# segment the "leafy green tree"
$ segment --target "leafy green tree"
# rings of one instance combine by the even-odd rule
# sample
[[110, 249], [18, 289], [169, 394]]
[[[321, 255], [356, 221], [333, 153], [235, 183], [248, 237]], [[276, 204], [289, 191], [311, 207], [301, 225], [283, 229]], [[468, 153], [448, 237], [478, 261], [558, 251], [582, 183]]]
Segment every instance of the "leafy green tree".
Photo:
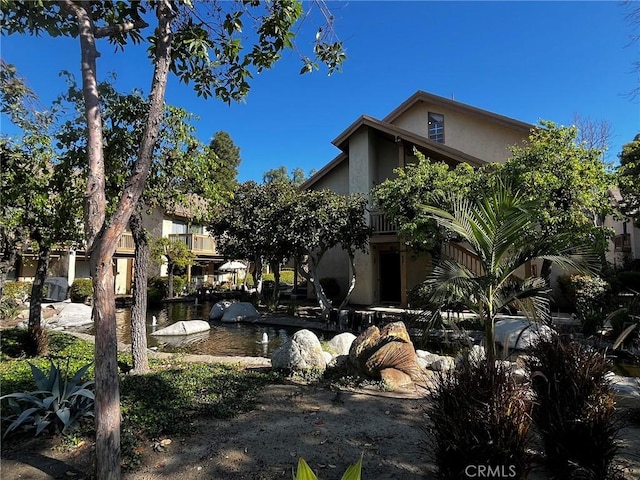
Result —
[[[169, 71], [173, 72], [185, 83], [192, 83], [196, 92], [205, 98], [214, 96], [227, 102], [240, 99], [247, 94], [253, 74], [272, 67], [283, 50], [294, 46], [295, 24], [303, 15], [302, 2], [292, 0], [263, 4], [259, 2], [231, 2], [193, 5], [191, 1], [176, 2], [160, 1], [147, 4], [135, 1], [79, 3], [67, 0], [54, 3], [18, 0], [2, 2], [2, 34], [38, 34], [45, 32], [52, 36], [71, 36], [79, 39], [87, 131], [87, 153], [88, 175], [85, 197], [85, 234], [91, 255], [90, 268], [94, 286], [94, 320], [96, 332], [96, 477], [100, 480], [106, 478], [120, 478], [120, 419], [113, 278], [111, 263], [118, 241], [138, 203], [148, 174], [164, 111], [164, 97]], [[100, 101], [96, 71], [98, 53], [96, 41], [104, 38], [119, 48], [148, 39], [150, 55], [154, 68], [144, 132], [140, 142], [137, 160], [110, 220], [106, 223], [105, 169]], [[314, 58], [303, 57], [302, 73], [317, 68], [316, 60], [327, 65], [330, 73], [339, 69], [345, 57], [341, 43], [332, 38], [333, 29], [329, 25], [318, 30], [314, 46]], [[243, 30], [248, 27], [255, 30], [254, 43], [243, 49]], [[156, 24], [152, 34], [145, 37], [144, 32], [151, 24]]]
[[[14, 261], [21, 242], [25, 245], [30, 244], [36, 255], [37, 261], [31, 293], [28, 325], [29, 339], [29, 355], [43, 354], [47, 347], [47, 336], [43, 333], [41, 325], [41, 303], [44, 284], [48, 271], [50, 254], [53, 247], [67, 245], [80, 240], [82, 207], [79, 193], [82, 189], [81, 178], [63, 162], [58, 159], [52, 145], [54, 116], [46, 111], [36, 111], [30, 102], [38, 97], [25, 86], [23, 79], [19, 78], [14, 67], [2, 62], [0, 74], [0, 94], [3, 110], [14, 124], [21, 128], [23, 133], [20, 138], [0, 138], [0, 153], [2, 157], [2, 170], [0, 180], [3, 196], [1, 211], [2, 220], [2, 234], [6, 257]], [[7, 273], [3, 272], [2, 284]]]
[[230, 135], [226, 132], [218, 130], [215, 134], [210, 144], [210, 149], [212, 153], [216, 155], [220, 163], [216, 177], [218, 182], [222, 184], [227, 183], [229, 191], [233, 191], [237, 180], [237, 170], [241, 162], [240, 148], [234, 142]]
[[151, 249], [151, 257], [156, 263], [161, 264], [165, 261], [167, 265], [168, 283], [168, 299], [174, 298], [173, 285], [174, 275], [177, 269], [183, 269], [192, 263], [194, 259], [194, 255], [188, 248], [186, 244], [177, 240], [171, 240], [167, 238], [157, 238], [152, 242]]
[[637, 134], [632, 141], [624, 145], [619, 155], [620, 162], [617, 171], [620, 189], [623, 200], [622, 209], [622, 213], [633, 220], [635, 225], [640, 227], [640, 134]]
[[351, 281], [345, 298], [339, 308], [347, 304], [356, 282], [355, 255], [357, 251], [366, 252], [371, 231], [365, 220], [367, 201], [364, 196], [357, 194], [346, 196], [328, 190], [316, 191], [299, 191], [291, 206], [288, 217], [289, 225], [287, 229], [291, 237], [300, 274], [314, 286], [323, 317], [327, 316], [332, 306], [325, 293], [321, 284], [317, 269], [325, 253], [335, 247], [341, 247], [348, 255], [351, 267]]
[[[576, 142], [578, 133], [575, 127], [559, 127], [551, 122], [544, 121], [531, 134], [525, 146], [512, 146], [512, 155], [499, 171], [512, 184], [517, 186], [526, 199], [539, 201], [540, 207], [534, 213], [540, 229], [528, 231], [528, 236], [534, 242], [541, 238], [567, 234], [575, 245], [593, 245], [603, 264], [611, 232], [602, 225], [602, 219], [613, 211], [607, 189], [612, 185], [612, 176], [608, 173], [600, 150], [589, 148]], [[548, 280], [551, 270], [551, 261], [544, 261], [540, 276]]]
[[[135, 243], [133, 304], [131, 311], [131, 325], [133, 373], [148, 371], [146, 328], [148, 266], [150, 260], [148, 232], [143, 228], [142, 215], [156, 209], [173, 212], [177, 209], [192, 221], [204, 222], [212, 205], [223, 206], [231, 194], [236, 167], [239, 162], [238, 149], [226, 132], [219, 132], [226, 144], [217, 147], [228, 157], [224, 161], [214, 152], [213, 145], [205, 146], [195, 137], [194, 117], [183, 109], [172, 106], [167, 106], [150, 168], [151, 172], [137, 207], [131, 214], [129, 226]], [[109, 82], [101, 82], [98, 86], [105, 120], [103, 128], [104, 148], [109, 174], [106, 180], [107, 213], [109, 217], [136, 159], [139, 141], [143, 133], [145, 115], [149, 104], [139, 91], [121, 94]], [[78, 113], [75, 118], [67, 121], [57, 136], [58, 144], [78, 171], [83, 171], [86, 150], [84, 118]], [[83, 98], [71, 74], [67, 74], [69, 87], [66, 93], [57, 100], [59, 107], [79, 113], [83, 111]]]
[[441, 244], [446, 238], [442, 237], [443, 232], [432, 218], [424, 212], [423, 206], [433, 204], [443, 198], [445, 192], [456, 191], [462, 194], [469, 194], [474, 189], [475, 175], [473, 167], [465, 163], [460, 163], [453, 169], [445, 162], [433, 162], [422, 154], [415, 151], [419, 162], [394, 170], [396, 177], [385, 181], [373, 188], [372, 195], [377, 207], [397, 223], [399, 236], [404, 243], [416, 251], [428, 251], [438, 256]]
[[263, 183], [288, 182], [298, 187], [308, 179], [303, 169], [299, 167], [294, 168], [289, 174], [289, 172], [286, 166], [282, 166], [266, 171], [263, 176]]
[[568, 256], [572, 238], [570, 233], [561, 231], [549, 236], [531, 239], [522, 233], [539, 228], [536, 215], [539, 206], [538, 202], [527, 200], [526, 196], [499, 180], [481, 197], [470, 199], [458, 194], [451, 195], [444, 203], [449, 205], [447, 210], [425, 205], [425, 212], [443, 228], [470, 245], [480, 262], [482, 272], [476, 273], [454, 259], [442, 258], [427, 278], [427, 283], [433, 286], [430, 301], [435, 305], [458, 302], [477, 315], [484, 325], [487, 362], [489, 366], [495, 365], [496, 354], [495, 343], [495, 317], [501, 310], [512, 305], [525, 312], [530, 318], [548, 321], [548, 286], [541, 277], [517, 278], [518, 270], [530, 261], [539, 258], [554, 262], [563, 267], [588, 272], [594, 267], [593, 258], [584, 253], [572, 257]]
[[271, 266], [276, 282], [274, 293], [275, 301], [278, 289], [280, 265], [292, 256], [293, 249], [291, 241], [292, 234], [288, 231], [290, 215], [288, 211], [298, 192], [290, 182], [274, 182], [261, 185], [250, 181], [239, 185], [228, 207], [217, 211], [208, 228], [216, 236], [218, 248], [226, 258], [248, 258], [254, 263], [253, 277], [257, 292], [262, 291], [262, 266], [266, 263]]

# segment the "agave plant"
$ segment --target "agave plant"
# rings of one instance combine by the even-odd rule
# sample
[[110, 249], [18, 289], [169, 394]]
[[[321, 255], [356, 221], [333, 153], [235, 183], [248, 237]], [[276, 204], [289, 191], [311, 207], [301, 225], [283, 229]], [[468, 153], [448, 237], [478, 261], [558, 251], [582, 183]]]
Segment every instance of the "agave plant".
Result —
[[536, 259], [549, 260], [564, 268], [570, 268], [583, 272], [592, 272], [598, 262], [585, 248], [579, 255], [576, 248], [570, 248], [567, 235], [548, 236], [537, 240], [530, 233], [539, 227], [534, 221], [537, 203], [524, 200], [521, 194], [499, 180], [484, 196], [473, 200], [457, 195], [444, 199], [443, 203], [448, 205], [447, 210], [433, 206], [423, 206], [424, 212], [455, 237], [458, 241], [466, 243], [479, 259], [480, 271], [473, 271], [455, 260], [444, 258], [436, 265], [426, 281], [433, 286], [430, 300], [436, 304], [458, 302], [478, 316], [484, 324], [485, 330], [487, 359], [491, 361], [496, 358], [494, 325], [496, 315], [507, 306], [515, 306], [534, 319], [549, 320], [548, 295], [548, 286], [542, 278], [534, 277], [522, 279], [517, 276], [527, 262]]
[[38, 390], [27, 393], [13, 393], [0, 397], [0, 401], [6, 400], [13, 414], [3, 418], [3, 421], [11, 422], [4, 432], [3, 437], [23, 425], [35, 428], [35, 435], [39, 434], [46, 428], [64, 433], [70, 428], [74, 427], [80, 419], [86, 416], [93, 416], [94, 394], [90, 389], [94, 382], [88, 381], [81, 383], [82, 379], [92, 364], [88, 364], [79, 369], [71, 379], [63, 375], [59, 367], [51, 361], [48, 375], [33, 364], [29, 363]]
[[[293, 480], [319, 480], [313, 471], [304, 459], [300, 457], [298, 464], [296, 473], [293, 476]], [[361, 480], [361, 475], [363, 455], [362, 454], [358, 462], [349, 466], [341, 478], [341, 480]]]

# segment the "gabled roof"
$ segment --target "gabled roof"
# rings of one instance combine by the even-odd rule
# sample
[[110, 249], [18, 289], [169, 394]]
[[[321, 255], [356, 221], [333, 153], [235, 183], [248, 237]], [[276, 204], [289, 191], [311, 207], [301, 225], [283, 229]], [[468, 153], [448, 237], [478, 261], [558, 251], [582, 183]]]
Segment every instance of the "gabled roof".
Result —
[[332, 143], [343, 151], [336, 157], [301, 185], [301, 189], [309, 188], [340, 164], [348, 159], [348, 139], [360, 128], [364, 126], [371, 128], [398, 141], [403, 141], [415, 145], [428, 156], [435, 159], [444, 159], [453, 160], [459, 163], [465, 162], [475, 166], [481, 166], [487, 162], [448, 146], [444, 144], [432, 141], [422, 136], [383, 121], [378, 120], [364, 114], [339, 135]]
[[348, 158], [348, 139], [360, 128], [365, 126], [387, 135], [395, 137], [395, 141], [405, 141], [419, 147], [429, 156], [436, 158], [444, 158], [477, 166], [485, 164], [487, 162], [441, 143], [434, 142], [422, 136], [396, 126], [392, 123], [399, 117], [419, 103], [428, 103], [432, 105], [445, 107], [465, 114], [480, 117], [487, 121], [528, 133], [535, 127], [534, 125], [448, 99], [422, 91], [418, 91], [402, 103], [381, 121], [367, 115], [362, 115], [331, 142], [343, 152], [317, 172], [309, 179], [301, 185], [302, 189], [309, 188]]
[[445, 107], [449, 109], [476, 116], [482, 117], [495, 123], [528, 132], [536, 126], [531, 124], [462, 103], [422, 91], [417, 91], [383, 119], [384, 122], [393, 123], [397, 118], [417, 104], [422, 103], [427, 103]]

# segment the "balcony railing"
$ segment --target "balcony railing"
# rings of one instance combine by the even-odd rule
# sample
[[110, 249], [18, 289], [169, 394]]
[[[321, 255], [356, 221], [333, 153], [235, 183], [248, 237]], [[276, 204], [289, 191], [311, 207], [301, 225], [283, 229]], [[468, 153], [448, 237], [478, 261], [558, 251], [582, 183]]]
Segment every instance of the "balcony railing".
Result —
[[483, 269], [477, 255], [458, 244], [453, 242], [443, 244], [442, 251], [443, 256], [451, 259], [463, 265], [468, 269], [477, 275], [483, 275]]
[[123, 232], [120, 237], [117, 248], [116, 249], [116, 253], [134, 253], [135, 249], [135, 246], [132, 234], [129, 232]]
[[372, 229], [373, 234], [393, 234], [397, 233], [398, 228], [396, 223], [394, 222], [382, 212], [372, 211], [374, 212], [370, 212], [370, 225]]
[[631, 242], [630, 233], [620, 234], [614, 237], [614, 243], [615, 251], [620, 252], [631, 252]]
[[191, 252], [198, 254], [204, 254], [213, 255], [217, 254], [215, 241], [211, 236], [202, 234], [169, 234], [168, 238], [173, 241], [179, 241], [185, 243]]

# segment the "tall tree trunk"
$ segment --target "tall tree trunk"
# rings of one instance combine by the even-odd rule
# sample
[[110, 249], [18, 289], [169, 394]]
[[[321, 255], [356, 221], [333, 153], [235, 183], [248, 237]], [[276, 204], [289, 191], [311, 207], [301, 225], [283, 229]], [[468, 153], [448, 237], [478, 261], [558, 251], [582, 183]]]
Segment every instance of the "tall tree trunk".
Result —
[[339, 311], [344, 308], [348, 304], [351, 295], [355, 287], [356, 281], [356, 274], [355, 259], [353, 254], [349, 254], [349, 258], [351, 267], [351, 279], [349, 287], [347, 293], [345, 297], [338, 308]]
[[27, 354], [30, 356], [37, 356], [46, 354], [48, 349], [48, 337], [41, 324], [41, 303], [44, 286], [48, 270], [49, 262], [50, 246], [42, 245], [39, 241], [39, 248], [37, 258], [37, 264], [31, 291], [28, 326], [28, 335]]
[[274, 288], [272, 296], [272, 300], [276, 307], [279, 298], [280, 284], [280, 266], [279, 262], [273, 262], [271, 265], [274, 275]]
[[149, 254], [150, 250], [147, 235], [142, 226], [142, 219], [139, 210], [135, 210], [132, 214], [129, 223], [135, 246], [134, 269], [134, 280], [133, 303], [131, 310], [131, 342], [133, 367], [131, 373], [144, 373], [149, 371], [147, 348], [146, 323], [147, 301], [147, 289]]
[[85, 196], [85, 235], [91, 257], [90, 268], [94, 289], [94, 303], [93, 316], [96, 334], [95, 357], [96, 479], [121, 479], [120, 458], [120, 411], [119, 380], [117, 366], [117, 345], [114, 289], [112, 263], [118, 240], [141, 196], [148, 173], [164, 110], [164, 97], [171, 57], [171, 26], [173, 14], [167, 1], [157, 2], [156, 12], [158, 23], [154, 71], [151, 89], [148, 115], [137, 158], [131, 175], [108, 227], [105, 224], [106, 209], [102, 125], [96, 76], [96, 65], [95, 28], [88, 10], [82, 5], [69, 0], [60, 0], [60, 5], [77, 18], [82, 60], [83, 95], [88, 129], [87, 134], [88, 163], [89, 167], [87, 190]]
[[298, 259], [298, 266], [300, 275], [306, 280], [311, 283], [316, 293], [317, 300], [321, 309], [323, 319], [327, 320], [329, 316], [329, 313], [333, 307], [331, 303], [328, 299], [320, 282], [317, 271], [317, 266], [322, 256], [321, 252], [316, 259], [310, 254], [306, 254], [306, 260]]
[[262, 283], [263, 285], [262, 276], [262, 259], [260, 255], [256, 255], [254, 259], [254, 273], [253, 271], [254, 286], [259, 296], [262, 292]]
[[173, 281], [174, 277], [174, 264], [169, 259], [167, 269], [167, 298], [172, 299], [174, 295]]

